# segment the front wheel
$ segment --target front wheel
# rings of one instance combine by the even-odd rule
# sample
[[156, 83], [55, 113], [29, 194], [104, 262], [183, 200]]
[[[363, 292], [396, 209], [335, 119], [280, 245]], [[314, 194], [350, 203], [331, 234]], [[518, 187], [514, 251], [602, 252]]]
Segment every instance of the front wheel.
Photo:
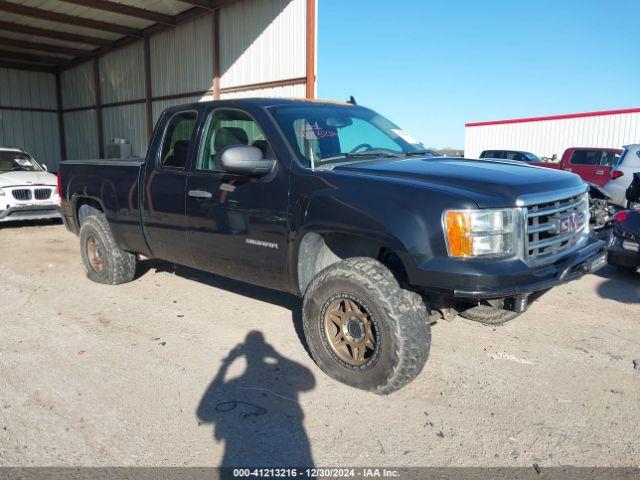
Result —
[[103, 214], [99, 213], [86, 217], [81, 225], [80, 238], [81, 254], [85, 271], [88, 278], [95, 282], [114, 285], [124, 283], [134, 279], [136, 267], [136, 256], [119, 248], [114, 239], [106, 219]]
[[430, 326], [427, 320], [427, 312], [422, 297], [412, 292], [401, 289], [391, 272], [379, 262], [371, 258], [355, 257], [333, 264], [322, 271], [312, 280], [304, 296], [303, 307], [303, 324], [305, 336], [313, 359], [326, 374], [343, 383], [380, 394], [388, 394], [401, 388], [414, 379], [421, 371], [427, 359], [430, 343]]

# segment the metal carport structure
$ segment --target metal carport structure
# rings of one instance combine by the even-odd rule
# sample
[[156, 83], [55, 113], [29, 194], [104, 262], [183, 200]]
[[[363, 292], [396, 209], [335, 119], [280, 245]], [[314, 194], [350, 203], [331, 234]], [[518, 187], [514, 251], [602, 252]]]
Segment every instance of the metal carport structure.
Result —
[[133, 155], [144, 155], [155, 121], [163, 109], [171, 105], [201, 100], [232, 98], [238, 96], [278, 96], [315, 98], [317, 0], [0, 0], [0, 146], [15, 146], [27, 149], [54, 171], [60, 159], [105, 158], [105, 145], [114, 138], [126, 138], [131, 144]]

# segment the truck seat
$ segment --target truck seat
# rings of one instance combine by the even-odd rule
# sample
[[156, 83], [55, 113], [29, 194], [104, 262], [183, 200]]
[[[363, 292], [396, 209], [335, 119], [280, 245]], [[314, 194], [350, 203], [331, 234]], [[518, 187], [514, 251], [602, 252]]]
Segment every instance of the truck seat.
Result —
[[215, 152], [217, 153], [227, 147], [234, 145], [248, 145], [248, 136], [245, 130], [239, 127], [222, 127], [217, 133], [215, 138], [214, 145]]
[[188, 152], [190, 144], [190, 140], [180, 140], [176, 141], [173, 147], [173, 155], [170, 156], [165, 163], [166, 166], [177, 167], [185, 167], [187, 159]]

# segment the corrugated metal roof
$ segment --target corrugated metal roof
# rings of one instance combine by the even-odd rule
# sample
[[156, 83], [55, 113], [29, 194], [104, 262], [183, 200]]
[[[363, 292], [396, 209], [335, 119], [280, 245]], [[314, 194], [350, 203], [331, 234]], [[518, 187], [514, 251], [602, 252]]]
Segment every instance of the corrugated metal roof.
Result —
[[[108, 12], [87, 7], [64, 2], [59, 0], [26, 0], [14, 1], [7, 0], [11, 3], [17, 3], [23, 5], [37, 8], [51, 12], [66, 14], [89, 19], [118, 24], [137, 29], [143, 29], [153, 24], [154, 22], [136, 18], [121, 14]], [[140, 8], [145, 8], [144, 2], [137, 2]], [[187, 4], [185, 9], [189, 8]]]
[[[72, 66], [76, 57], [80, 59], [103, 54], [116, 48], [128, 38], [141, 38], [145, 33], [145, 29], [151, 32], [158, 30], [158, 26], [166, 27], [178, 22], [188, 12], [194, 16], [208, 13], [211, 8], [195, 6], [192, 2], [181, 0], [98, 0], [84, 4], [75, 0], [0, 0], [0, 66], [3, 61], [28, 65], [40, 65], [44, 68]], [[60, 62], [53, 64], [49, 61], [40, 61], [32, 56], [40, 56], [60, 58]], [[31, 58], [16, 58], [15, 53], [32, 54]], [[26, 45], [14, 45], [15, 40], [26, 41]], [[71, 56], [65, 49], [80, 50]], [[11, 53], [2, 56], [2, 51]], [[77, 38], [73, 35], [85, 37]]]
[[28, 17], [6, 12], [1, 12], [1, 19], [3, 21], [40, 28], [50, 29], [62, 32], [101, 38], [114, 41], [123, 36], [116, 33], [112, 33], [99, 30], [81, 27], [82, 26], [72, 25], [36, 18]]

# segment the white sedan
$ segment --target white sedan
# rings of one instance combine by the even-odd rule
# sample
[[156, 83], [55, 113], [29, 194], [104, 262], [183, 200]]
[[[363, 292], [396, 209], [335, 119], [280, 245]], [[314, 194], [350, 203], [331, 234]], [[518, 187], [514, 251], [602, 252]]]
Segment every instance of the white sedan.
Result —
[[60, 218], [59, 210], [60, 200], [58, 193], [56, 176], [46, 171], [27, 153], [20, 149], [6, 148], [0, 148], [0, 222]]

